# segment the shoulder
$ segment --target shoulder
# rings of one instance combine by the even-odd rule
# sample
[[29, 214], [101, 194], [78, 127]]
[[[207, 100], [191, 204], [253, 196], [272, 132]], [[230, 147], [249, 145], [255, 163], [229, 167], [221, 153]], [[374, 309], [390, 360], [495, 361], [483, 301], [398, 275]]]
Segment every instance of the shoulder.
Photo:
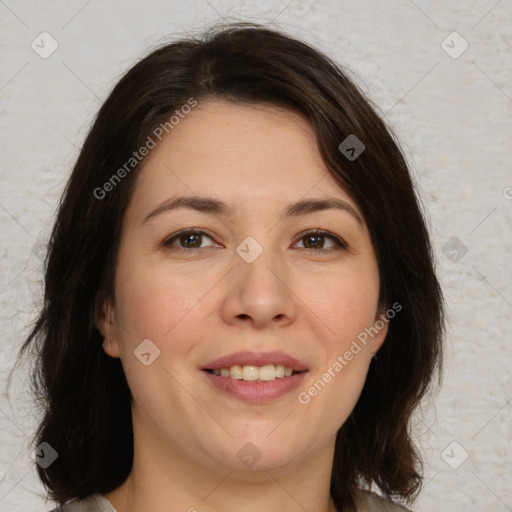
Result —
[[356, 501], [357, 507], [357, 512], [412, 512], [403, 506], [394, 503], [389, 500], [369, 491], [363, 490], [359, 490]]
[[98, 494], [94, 495], [82, 500], [73, 500], [50, 511], [51, 512], [117, 512], [106, 498]]

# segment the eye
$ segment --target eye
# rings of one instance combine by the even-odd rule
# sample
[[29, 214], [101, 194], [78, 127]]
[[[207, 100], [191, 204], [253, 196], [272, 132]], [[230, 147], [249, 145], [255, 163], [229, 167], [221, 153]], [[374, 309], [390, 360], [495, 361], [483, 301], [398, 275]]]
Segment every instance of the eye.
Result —
[[[220, 246], [213, 241], [213, 238], [204, 231], [190, 228], [178, 232], [165, 239], [162, 245], [168, 248], [174, 248], [183, 250], [198, 249], [207, 247]], [[348, 245], [340, 238], [329, 232], [317, 229], [309, 230], [301, 234], [299, 241], [304, 241], [303, 246], [298, 248], [319, 252], [328, 252], [334, 250], [347, 249]], [[209, 239], [212, 243], [204, 246], [205, 239]], [[325, 247], [326, 241], [330, 241], [329, 246]]]
[[[300, 241], [305, 241], [303, 249], [317, 251], [322, 250], [325, 252], [334, 250], [347, 249], [348, 245], [340, 238], [329, 232], [317, 229], [309, 230], [301, 234]], [[330, 239], [330, 247], [324, 247], [325, 241]]]
[[197, 249], [215, 245], [203, 245], [202, 243], [204, 238], [210, 239], [213, 243], [213, 239], [204, 231], [193, 229], [186, 229], [172, 235], [163, 242], [163, 247], [175, 247], [179, 249]]

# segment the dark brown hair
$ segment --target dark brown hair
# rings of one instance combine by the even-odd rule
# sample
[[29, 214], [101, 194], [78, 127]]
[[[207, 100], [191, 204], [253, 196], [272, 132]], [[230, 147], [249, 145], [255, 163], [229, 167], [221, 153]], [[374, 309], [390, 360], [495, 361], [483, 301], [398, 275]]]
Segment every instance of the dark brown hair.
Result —
[[[29, 347], [35, 355], [32, 383], [43, 417], [35, 436], [36, 443], [48, 442], [58, 453], [58, 459], [46, 469], [36, 469], [51, 498], [61, 503], [73, 497], [84, 498], [96, 492], [104, 494], [121, 485], [130, 473], [133, 455], [131, 396], [120, 360], [109, 357], [102, 348], [103, 340], [95, 324], [99, 304], [114, 300], [114, 278], [123, 217], [142, 165], [137, 165], [102, 199], [96, 193], [133, 155], [155, 129], [192, 98], [200, 102], [216, 98], [243, 104], [265, 104], [292, 110], [306, 117], [316, 134], [319, 150], [330, 172], [358, 204], [366, 220], [376, 252], [381, 281], [380, 298], [381, 305], [401, 304], [403, 310], [390, 322], [388, 334], [376, 360], [372, 362], [359, 402], [337, 435], [330, 490], [339, 510], [352, 504], [358, 487], [377, 485], [386, 496], [413, 500], [421, 486], [421, 462], [410, 436], [410, 419], [440, 366], [443, 325], [442, 296], [433, 266], [433, 255], [428, 233], [406, 162], [394, 137], [364, 95], [335, 63], [307, 44], [277, 31], [248, 23], [218, 27], [199, 39], [191, 38], [164, 45], [140, 61], [121, 79], [102, 106], [85, 141], [60, 202], [45, 261], [44, 304], [30, 334], [20, 351], [20, 359]], [[352, 133], [365, 144], [365, 151], [352, 162], [337, 147]]]

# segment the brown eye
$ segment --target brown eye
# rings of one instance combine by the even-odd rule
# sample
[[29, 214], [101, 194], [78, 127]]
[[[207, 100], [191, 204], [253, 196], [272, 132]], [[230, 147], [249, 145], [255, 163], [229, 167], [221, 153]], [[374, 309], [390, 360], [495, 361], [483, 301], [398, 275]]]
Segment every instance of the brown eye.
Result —
[[175, 247], [179, 249], [197, 249], [207, 247], [207, 245], [201, 245], [205, 238], [213, 241], [211, 237], [201, 230], [184, 230], [173, 235], [169, 238], [164, 241], [163, 245], [166, 247]]
[[[340, 249], [347, 249], [347, 244], [336, 236], [325, 231], [317, 230], [313, 230], [302, 234], [300, 240], [304, 241], [303, 245], [305, 249], [310, 250], [317, 251], [321, 250], [326, 251]], [[325, 247], [326, 240], [331, 242], [329, 247]]]
[[304, 248], [313, 249], [322, 249], [325, 241], [325, 236], [320, 234], [310, 234], [312, 235], [307, 235], [302, 238], [306, 241], [304, 245], [306, 247]]
[[180, 244], [184, 247], [191, 248], [197, 248], [201, 247], [202, 235], [197, 233], [186, 233], [179, 236], [179, 240]]

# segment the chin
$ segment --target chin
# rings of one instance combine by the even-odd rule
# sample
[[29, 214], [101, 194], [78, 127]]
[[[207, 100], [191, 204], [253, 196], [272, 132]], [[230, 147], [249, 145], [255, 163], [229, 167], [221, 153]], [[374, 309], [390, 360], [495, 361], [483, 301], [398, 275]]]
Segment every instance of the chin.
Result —
[[256, 436], [249, 436], [242, 438], [237, 437], [233, 439], [225, 446], [221, 453], [217, 454], [219, 463], [228, 467], [233, 470], [245, 472], [263, 471], [274, 470], [293, 463], [297, 457], [304, 449], [304, 440], [302, 439], [300, 443], [291, 443], [289, 437], [288, 439], [277, 436], [273, 439], [267, 435], [273, 430], [269, 429], [264, 435]]

